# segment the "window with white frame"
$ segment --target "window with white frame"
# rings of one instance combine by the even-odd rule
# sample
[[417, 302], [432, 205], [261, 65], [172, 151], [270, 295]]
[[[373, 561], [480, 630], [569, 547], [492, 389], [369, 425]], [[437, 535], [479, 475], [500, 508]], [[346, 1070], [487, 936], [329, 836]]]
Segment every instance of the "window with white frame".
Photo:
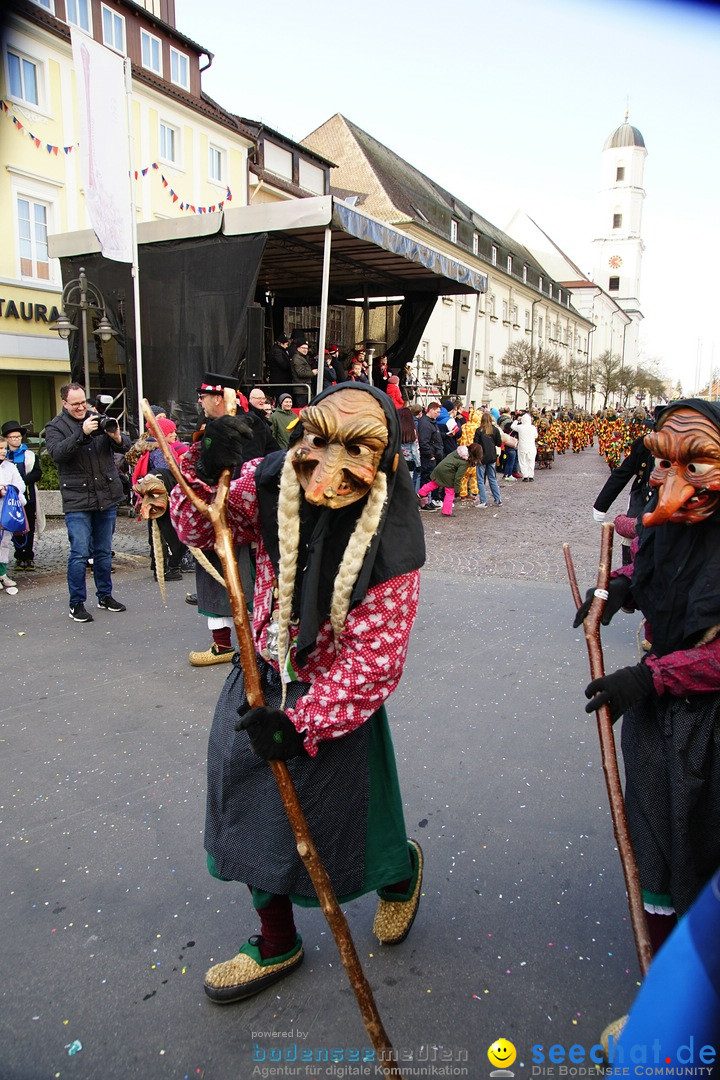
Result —
[[209, 178], [218, 183], [223, 183], [225, 179], [224, 156], [224, 151], [218, 147], [211, 144], [209, 146]]
[[523, 282], [527, 284], [528, 276], [528, 266], [525, 264], [523, 267]]
[[512, 273], [513, 265], [512, 256], [508, 254], [507, 259], [507, 273], [510, 274]]
[[525, 309], [525, 329], [529, 331], [531, 330], [531, 314], [530, 309]]
[[125, 55], [125, 20], [120, 14], [103, 4], [101, 7], [103, 44], [122, 55]]
[[17, 220], [19, 251], [19, 276], [25, 279], [50, 280], [50, 267], [47, 242], [49, 209], [47, 204], [27, 197], [17, 196]]
[[538, 288], [541, 293], [542, 293], [544, 284], [542, 275], [539, 277], [539, 281]]
[[490, 294], [487, 304], [489, 314], [492, 319], [496, 317], [495, 307], [496, 309], [496, 298], [495, 294]]
[[178, 164], [180, 159], [180, 134], [179, 129], [168, 123], [161, 121], [159, 132], [159, 154], [162, 159], [173, 164]]
[[90, 34], [91, 32], [90, 0], [66, 0], [67, 22]]
[[170, 78], [171, 82], [187, 90], [190, 90], [189, 60], [188, 56], [171, 47], [170, 50]]
[[497, 265], [497, 260], [498, 250], [496, 245], [492, 245], [491, 250], [491, 259], [492, 265]]
[[502, 316], [503, 322], [508, 322], [508, 301], [503, 299], [502, 304]]
[[8, 48], [6, 54], [8, 87], [10, 97], [17, 101], [36, 106], [40, 105], [41, 86], [40, 67], [35, 61], [14, 49]]
[[538, 335], [541, 339], [543, 335], [544, 322], [542, 317], [538, 317]]
[[146, 30], [141, 30], [141, 57], [143, 67], [159, 75], [162, 75], [162, 45], [160, 39], [150, 34]]
[[32, 0], [36, 5], [41, 7], [49, 11], [54, 14], [54, 0]]
[[512, 305], [511, 310], [511, 319], [514, 326], [518, 327], [518, 309], [517, 305]]
[[452, 243], [457, 243], [458, 233], [458, 224], [456, 220], [451, 220], [450, 225], [450, 238]]
[[477, 233], [473, 233], [472, 240], [472, 253], [477, 256], [479, 252], [479, 238]]

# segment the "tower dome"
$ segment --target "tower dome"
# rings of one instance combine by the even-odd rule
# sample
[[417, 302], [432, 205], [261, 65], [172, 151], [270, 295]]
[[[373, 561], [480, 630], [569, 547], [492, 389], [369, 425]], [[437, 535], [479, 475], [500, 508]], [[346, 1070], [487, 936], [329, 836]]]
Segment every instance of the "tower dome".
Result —
[[626, 147], [636, 147], [645, 149], [645, 145], [643, 137], [640, 131], [635, 127], [629, 124], [627, 120], [622, 124], [616, 128], [606, 140], [603, 149], [604, 150]]

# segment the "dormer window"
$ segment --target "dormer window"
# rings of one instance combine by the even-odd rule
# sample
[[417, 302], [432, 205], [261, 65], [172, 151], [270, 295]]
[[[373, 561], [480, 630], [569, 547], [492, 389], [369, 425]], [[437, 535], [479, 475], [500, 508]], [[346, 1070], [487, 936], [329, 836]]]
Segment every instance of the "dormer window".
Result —
[[452, 243], [457, 243], [458, 233], [458, 225], [457, 221], [453, 219], [450, 223], [450, 238]]
[[171, 47], [170, 50], [170, 76], [171, 82], [180, 87], [189, 90], [190, 86], [189, 71], [189, 61], [188, 56]]
[[150, 34], [145, 30], [141, 30], [140, 34], [141, 38], [141, 55], [143, 67], [151, 71], [162, 77], [162, 43], [158, 38]]

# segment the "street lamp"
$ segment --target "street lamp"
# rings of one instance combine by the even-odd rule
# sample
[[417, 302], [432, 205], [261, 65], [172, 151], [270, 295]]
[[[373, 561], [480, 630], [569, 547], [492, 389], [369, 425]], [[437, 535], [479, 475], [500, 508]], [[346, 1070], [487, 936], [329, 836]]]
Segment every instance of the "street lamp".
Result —
[[87, 279], [84, 268], [80, 267], [78, 278], [68, 283], [63, 290], [61, 301], [61, 312], [56, 322], [50, 325], [50, 329], [57, 332], [63, 340], [67, 340], [72, 332], [78, 331], [78, 327], [71, 322], [66, 312], [66, 308], [74, 308], [81, 313], [81, 325], [85, 389], [86, 395], [90, 395], [89, 358], [87, 324], [87, 313], [90, 311], [100, 316], [98, 326], [92, 333], [102, 342], [107, 342], [117, 336], [117, 332], [111, 325], [106, 314], [105, 303], [100, 290]]

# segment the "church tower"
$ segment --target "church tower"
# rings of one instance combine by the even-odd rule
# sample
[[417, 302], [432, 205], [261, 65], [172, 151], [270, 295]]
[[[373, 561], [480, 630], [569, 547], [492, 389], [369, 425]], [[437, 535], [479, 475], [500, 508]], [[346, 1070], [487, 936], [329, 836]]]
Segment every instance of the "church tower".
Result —
[[[643, 319], [639, 299], [642, 257], [644, 246], [641, 236], [642, 211], [645, 194], [643, 186], [645, 160], [647, 153], [642, 133], [629, 123], [626, 111], [625, 122], [615, 129], [605, 141], [602, 156], [602, 178], [598, 204], [599, 220], [593, 246], [593, 281], [604, 289], [633, 320], [627, 328], [624, 343], [624, 364], [628, 366], [637, 364], [639, 323]], [[620, 355], [620, 346], [612, 350]]]

